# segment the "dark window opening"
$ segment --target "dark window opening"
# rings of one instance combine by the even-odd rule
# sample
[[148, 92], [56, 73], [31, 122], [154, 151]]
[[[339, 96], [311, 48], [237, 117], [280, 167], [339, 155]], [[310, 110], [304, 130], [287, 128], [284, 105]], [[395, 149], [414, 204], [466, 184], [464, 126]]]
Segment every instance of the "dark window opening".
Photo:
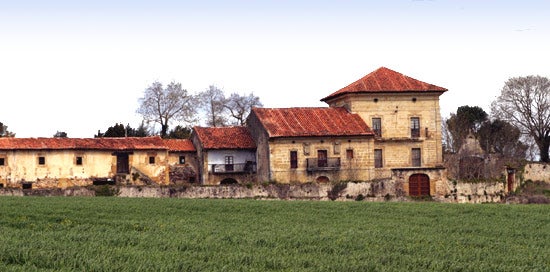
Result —
[[153, 156], [149, 156], [149, 164], [155, 164], [155, 157]]
[[328, 165], [328, 161], [327, 150], [318, 150], [317, 154], [318, 160], [318, 167], [327, 167]]
[[382, 153], [382, 149], [376, 149], [374, 150], [375, 164], [375, 168], [382, 168], [383, 166], [383, 160]]
[[185, 156], [181, 155], [179, 157], [179, 164], [185, 164]]
[[412, 158], [412, 166], [415, 167], [420, 167], [421, 165], [421, 149], [419, 148], [414, 148], [413, 147], [411, 156]]
[[41, 156], [39, 157], [38, 158], [38, 164], [41, 165], [45, 165], [45, 157]]
[[290, 168], [294, 169], [298, 168], [298, 164], [297, 151], [290, 151]]
[[75, 164], [78, 165], [82, 165], [83, 163], [83, 158], [79, 156], [77, 158], [76, 156]]
[[32, 183], [30, 182], [26, 182], [22, 183], [22, 189], [32, 189]]
[[372, 118], [372, 127], [374, 132], [376, 136], [380, 137], [382, 136], [381, 125], [381, 118]]
[[0, 166], [6, 165], [5, 164], [5, 159], [4, 158], [0, 158]]
[[353, 149], [347, 149], [346, 152], [346, 158], [349, 160], [354, 158], [354, 153]]
[[225, 171], [233, 171], [234, 169], [234, 160], [233, 156], [225, 156]]
[[225, 185], [238, 184], [237, 180], [231, 178], [227, 178], [223, 180], [220, 183], [220, 185]]
[[411, 121], [411, 137], [416, 138], [420, 137], [420, 122], [418, 117], [412, 117], [410, 121]]

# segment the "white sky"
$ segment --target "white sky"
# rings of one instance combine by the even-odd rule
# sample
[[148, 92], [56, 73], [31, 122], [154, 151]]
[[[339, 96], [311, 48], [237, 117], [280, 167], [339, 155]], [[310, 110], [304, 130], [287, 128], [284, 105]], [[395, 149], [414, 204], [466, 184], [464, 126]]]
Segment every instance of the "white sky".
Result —
[[302, 1], [282, 0], [260, 1], [170, 1], [106, 0], [84, 1], [59, 0], [47, 1], [0, 1], [0, 120], [19, 137], [51, 137], [57, 130], [67, 132], [70, 137], [92, 137], [99, 130], [104, 131], [116, 122], [138, 126], [142, 118], [135, 113], [144, 90], [154, 81], [182, 83], [183, 87], [195, 94], [213, 84], [227, 92], [254, 93], [268, 107], [326, 106], [320, 99], [382, 66], [395, 70], [411, 77], [449, 89], [441, 98], [441, 115], [445, 117], [462, 105], [479, 106], [489, 113], [491, 102], [498, 96], [505, 81], [510, 77], [532, 75], [550, 76], [550, 1], [484, 1], [404, 0], [380, 1]]

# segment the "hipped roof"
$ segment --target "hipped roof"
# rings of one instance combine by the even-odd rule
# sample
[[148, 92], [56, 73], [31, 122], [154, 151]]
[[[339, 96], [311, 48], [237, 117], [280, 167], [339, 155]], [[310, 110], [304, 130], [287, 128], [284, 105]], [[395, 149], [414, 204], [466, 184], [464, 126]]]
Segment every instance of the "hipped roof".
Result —
[[168, 148], [160, 137], [156, 136], [154, 137], [141, 137], [107, 138], [0, 138], [0, 150], [103, 150], [118, 151], [141, 150], [164, 150]]
[[242, 126], [234, 126], [232, 127], [194, 127], [193, 129], [199, 140], [203, 149], [256, 149], [256, 145], [247, 128]]
[[400, 93], [409, 92], [437, 92], [442, 93], [448, 90], [447, 89], [415, 79], [384, 67], [381, 67], [356, 81], [320, 100], [322, 101], [326, 101], [345, 94], [358, 93], [371, 93], [394, 92]]

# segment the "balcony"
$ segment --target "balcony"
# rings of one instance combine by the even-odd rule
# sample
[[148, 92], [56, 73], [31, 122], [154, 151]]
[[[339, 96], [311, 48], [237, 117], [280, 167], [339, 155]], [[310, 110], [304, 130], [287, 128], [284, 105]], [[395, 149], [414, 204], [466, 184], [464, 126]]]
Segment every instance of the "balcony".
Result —
[[308, 158], [307, 161], [307, 171], [328, 171], [339, 170], [340, 168], [340, 158], [329, 158], [325, 159], [313, 158]]
[[251, 173], [255, 173], [256, 171], [256, 163], [251, 161], [245, 163], [227, 164], [210, 164], [209, 166], [211, 170], [211, 173], [216, 174], [234, 174]]

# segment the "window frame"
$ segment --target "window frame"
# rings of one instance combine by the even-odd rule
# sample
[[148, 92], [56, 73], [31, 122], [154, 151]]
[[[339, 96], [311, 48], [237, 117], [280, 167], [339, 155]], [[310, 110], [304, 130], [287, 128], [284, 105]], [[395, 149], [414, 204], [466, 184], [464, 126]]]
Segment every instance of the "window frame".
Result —
[[290, 158], [290, 168], [293, 169], [297, 169], [298, 167], [298, 151], [292, 150], [291, 150], [289, 154]]
[[156, 156], [149, 156], [148, 158], [148, 162], [150, 165], [154, 165], [156, 162]]
[[347, 160], [351, 160], [354, 159], [354, 150], [350, 148], [346, 149], [346, 158]]
[[421, 148], [412, 148], [411, 151], [411, 165], [414, 167], [421, 167], [422, 165], [422, 153]]
[[75, 165], [79, 166], [83, 165], [83, 156], [75, 156]]
[[185, 155], [179, 155], [178, 159], [178, 163], [181, 164], [185, 164], [186, 162], [186, 160]]
[[[374, 167], [377, 168], [383, 168], [384, 163], [383, 162], [383, 150], [381, 149], [374, 149]], [[379, 154], [379, 156], [376, 155]]]
[[420, 136], [420, 117], [410, 117], [410, 132], [411, 138], [419, 138]]
[[382, 125], [381, 118], [379, 117], [373, 117], [372, 120], [372, 129], [375, 134], [375, 136], [380, 137], [382, 137]]
[[45, 156], [38, 156], [38, 160], [37, 161], [39, 166], [43, 166], [46, 165], [46, 160]]

